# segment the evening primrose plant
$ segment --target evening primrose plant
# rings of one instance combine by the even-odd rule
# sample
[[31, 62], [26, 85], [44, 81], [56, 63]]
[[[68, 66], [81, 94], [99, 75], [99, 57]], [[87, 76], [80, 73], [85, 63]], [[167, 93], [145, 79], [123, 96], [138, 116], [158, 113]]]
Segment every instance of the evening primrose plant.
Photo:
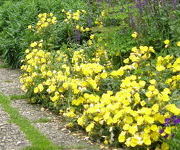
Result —
[[70, 10], [64, 10], [63, 8], [62, 12], [64, 15], [64, 23], [68, 26], [70, 27], [72, 33], [71, 33], [74, 38], [74, 41], [78, 43], [82, 43], [82, 40], [88, 39], [89, 37], [89, 33], [90, 35], [91, 28], [88, 24], [87, 22], [89, 15], [85, 10], [78, 10], [74, 11]]
[[[106, 144], [118, 146], [141, 148], [163, 149], [170, 149], [166, 141], [172, 138], [177, 125], [179, 122], [180, 110], [178, 106], [178, 96], [180, 93], [180, 57], [171, 55], [157, 56], [153, 47], [140, 45], [132, 48], [128, 57], [123, 59], [122, 65], [119, 67], [113, 65], [113, 61], [109, 54], [106, 44], [102, 44], [103, 38], [90, 33], [90, 28], [83, 26], [82, 30], [83, 16], [87, 12], [82, 10], [72, 11], [67, 11], [63, 10], [65, 17], [64, 23], [73, 27], [73, 29], [83, 33], [87, 31], [90, 34], [87, 42], [80, 46], [72, 47], [72, 44], [62, 47], [56, 51], [50, 51], [51, 49], [45, 45], [50, 44], [45, 40], [35, 41], [30, 44], [29, 48], [25, 51], [26, 55], [22, 61], [24, 65], [21, 66], [23, 73], [20, 80], [23, 85], [21, 89], [31, 96], [31, 102], [38, 103], [42, 103], [58, 112], [69, 119], [74, 126], [78, 126], [84, 129], [90, 137], [98, 138]], [[57, 22], [53, 14], [40, 14], [38, 23], [33, 27], [28, 27], [32, 30], [35, 26], [38, 35], [46, 34], [44, 29], [48, 30], [50, 26], [56, 25]], [[138, 32], [133, 32], [131, 36], [132, 40], [136, 40], [139, 36]], [[164, 45], [171, 45], [168, 39], [164, 41]], [[100, 28], [103, 23], [97, 24]], [[178, 41], [175, 47], [179, 48]], [[100, 19], [105, 14], [101, 13]], [[47, 26], [48, 19], [50, 19]]]
[[172, 136], [175, 125], [166, 125], [166, 119], [171, 117], [180, 115], [180, 110], [173, 102], [172, 97], [179, 92], [180, 78], [179, 74], [180, 70], [180, 58], [176, 58], [172, 56], [168, 55], [164, 57], [158, 56], [154, 62], [149, 59], [155, 51], [152, 47], [143, 46], [137, 47], [133, 47], [129, 57], [124, 60], [124, 65], [117, 69], [113, 69], [111, 61], [108, 57], [107, 52], [103, 47], [96, 47], [93, 52], [91, 60], [87, 54], [88, 48], [82, 49], [72, 50], [72, 57], [60, 51], [54, 52], [48, 52], [41, 47], [41, 43], [36, 43], [35, 45], [31, 44], [30, 48], [26, 52], [27, 54], [24, 60], [24, 64], [21, 68], [24, 72], [20, 79], [23, 84], [22, 89], [32, 96], [33, 101], [52, 103], [55, 109], [59, 110], [63, 115], [69, 118], [73, 123], [78, 125], [85, 129], [89, 136], [98, 137], [106, 144], [125, 145], [128, 147], [138, 147], [157, 148], [168, 147], [167, 143], [163, 143]]

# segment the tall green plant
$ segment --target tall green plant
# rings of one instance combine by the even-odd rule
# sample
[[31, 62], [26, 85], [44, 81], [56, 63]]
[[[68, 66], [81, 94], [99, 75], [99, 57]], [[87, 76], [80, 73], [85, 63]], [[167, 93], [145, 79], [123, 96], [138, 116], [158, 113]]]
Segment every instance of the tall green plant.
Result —
[[[3, 55], [4, 60], [14, 68], [16, 68], [20, 66], [20, 61], [23, 56], [25, 50], [31, 42], [31, 41], [35, 41], [40, 39], [38, 37], [31, 32], [30, 33], [27, 29], [28, 25], [32, 24], [36, 22], [37, 16], [40, 13], [44, 13], [44, 12], [48, 13], [52, 12], [53, 13], [59, 14], [62, 9], [79, 9], [87, 7], [85, 2], [81, 0], [75, 0], [77, 1], [71, 0], [64, 1], [58, 0], [23, 0], [19, 1], [5, 1], [3, 5], [1, 6], [0, 11], [0, 18], [1, 22], [0, 23], [0, 52], [4, 54]], [[61, 43], [64, 38], [66, 41], [66, 32], [64, 32], [65, 27], [59, 27], [57, 28], [56, 29], [56, 34], [58, 33], [61, 40], [58, 41], [57, 44]]]

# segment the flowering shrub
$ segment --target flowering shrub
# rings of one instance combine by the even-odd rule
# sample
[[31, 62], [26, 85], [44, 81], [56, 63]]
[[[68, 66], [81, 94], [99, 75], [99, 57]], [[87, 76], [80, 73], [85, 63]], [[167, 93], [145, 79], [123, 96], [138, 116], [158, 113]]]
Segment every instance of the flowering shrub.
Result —
[[[63, 16], [58, 12], [62, 9], [72, 9], [70, 10], [82, 9], [87, 10], [88, 6], [87, 2], [82, 0], [68, 0], [64, 1], [60, 0], [50, 0], [46, 1], [42, 0], [37, 0], [32, 2], [31, 0], [1, 0], [0, 5], [0, 52], [5, 62], [10, 66], [16, 68], [20, 68], [21, 64], [20, 60], [24, 57], [24, 51], [32, 41], [37, 41], [42, 39], [52, 43], [54, 47], [51, 46], [51, 50], [58, 49], [64, 43], [69, 42], [68, 35], [66, 26], [63, 22]], [[49, 30], [44, 34], [36, 34], [36, 32], [30, 32], [34, 31], [34, 27], [41, 25], [41, 22], [43, 27], [47, 26], [47, 24], [51, 24], [48, 27]], [[37, 19], [36, 17], [39, 13], [46, 14], [47, 18], [43, 16], [43, 20]], [[55, 15], [52, 17], [57, 17], [58, 23], [55, 24], [56, 20], [47, 15], [53, 15], [49, 13], [58, 14], [60, 15]], [[27, 26], [31, 24], [32, 25], [28, 27], [32, 30], [27, 30]], [[42, 33], [43, 29], [38, 33]], [[36, 23], [41, 20], [37, 25]], [[43, 22], [46, 18], [47, 20]], [[52, 21], [49, 20], [52, 19]], [[50, 45], [47, 46], [50, 47]]]
[[28, 28], [29, 29], [33, 29], [33, 27], [35, 31], [40, 32], [42, 29], [47, 27], [51, 25], [56, 23], [57, 22], [57, 18], [55, 17], [53, 13], [48, 13], [50, 14], [44, 13], [43, 14], [39, 14], [38, 17], [38, 21], [36, 25], [34, 26], [29, 25]]
[[[24, 72], [20, 80], [23, 84], [22, 89], [31, 95], [33, 101], [43, 101], [53, 103], [54, 107], [58, 108], [62, 114], [72, 119], [72, 122], [81, 126], [92, 136], [101, 137], [105, 144], [114, 144], [123, 143], [129, 147], [143, 146], [148, 147], [158, 147], [158, 141], [163, 141], [164, 137], [170, 138], [172, 134], [171, 131], [175, 126], [167, 123], [172, 122], [178, 122], [179, 120], [170, 118], [180, 115], [180, 109], [174, 103], [174, 98], [179, 91], [180, 86], [180, 58], [175, 58], [169, 55], [164, 57], [160, 56], [154, 61], [150, 59], [151, 55], [156, 52], [153, 47], [141, 46], [132, 48], [130, 56], [124, 60], [125, 65], [118, 69], [114, 69], [105, 49], [102, 47], [97, 47], [93, 49], [89, 47], [75, 50], [69, 49], [74, 55], [70, 56], [61, 51], [53, 52], [49, 52], [42, 49], [43, 43], [40, 41], [31, 44], [30, 48], [26, 50], [27, 55], [24, 60], [24, 64], [21, 68]], [[163, 143], [161, 147], [168, 147], [167, 143]], [[88, 54], [91, 50], [91, 55]]]
[[[118, 67], [113, 65], [113, 61], [109, 54], [106, 44], [102, 44], [103, 38], [99, 37], [94, 34], [90, 35], [91, 29], [84, 23], [86, 11], [82, 10], [78, 10], [74, 12], [62, 10], [66, 16], [63, 23], [70, 25], [75, 30], [84, 34], [87, 32], [88, 41], [83, 45], [72, 48], [72, 45], [67, 45], [67, 48], [49, 52], [48, 41], [41, 40], [32, 42], [27, 50], [25, 51], [26, 55], [23, 61], [24, 65], [20, 66], [24, 73], [23, 73], [20, 80], [23, 85], [22, 88], [31, 98], [32, 102], [44, 103], [53, 108], [70, 119], [71, 123], [82, 127], [90, 136], [99, 138], [106, 144], [110, 144], [118, 146], [123, 145], [130, 147], [160, 148], [164, 150], [169, 148], [166, 140], [172, 138], [174, 129], [179, 122], [180, 110], [177, 105], [178, 97], [180, 86], [180, 57], [168, 55], [166, 56], [157, 56], [153, 47], [143, 46], [133, 47], [128, 58], [124, 58], [122, 66]], [[50, 30], [51, 25], [56, 25], [58, 22], [52, 13], [47, 14], [39, 14], [39, 22], [33, 26], [28, 27], [40, 35], [46, 34], [46, 30]], [[105, 14], [101, 13], [101, 16], [94, 22], [102, 29], [101, 17]], [[136, 40], [139, 36], [138, 32], [133, 32], [131, 36], [132, 40]], [[164, 41], [165, 47], [169, 47], [171, 43], [168, 39]], [[179, 42], [176, 42], [176, 48], [179, 49]]]

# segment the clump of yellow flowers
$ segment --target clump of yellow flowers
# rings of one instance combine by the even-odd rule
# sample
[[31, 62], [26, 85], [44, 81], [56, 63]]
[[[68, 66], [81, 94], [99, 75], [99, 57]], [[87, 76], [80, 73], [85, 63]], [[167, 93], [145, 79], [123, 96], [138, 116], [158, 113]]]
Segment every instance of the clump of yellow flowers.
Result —
[[[56, 108], [65, 116], [71, 118], [74, 123], [84, 128], [89, 135], [95, 135], [103, 140], [105, 144], [110, 144], [117, 143], [126, 145], [128, 147], [144, 147], [149, 148], [155, 143], [157, 149], [168, 149], [168, 145], [165, 142], [160, 145], [156, 144], [163, 141], [164, 136], [171, 137], [173, 126], [164, 126], [165, 119], [180, 115], [180, 109], [174, 103], [174, 94], [178, 93], [180, 88], [180, 58], [168, 55], [166, 56], [160, 56], [153, 60], [150, 59], [155, 51], [152, 47], [145, 46], [133, 47], [128, 58], [124, 59], [124, 65], [116, 69], [113, 66], [111, 60], [108, 56], [107, 50], [101, 46], [95, 45], [95, 35], [90, 36], [91, 43], [89, 47], [74, 49], [68, 49], [72, 55], [69, 55], [61, 50], [49, 52], [43, 49], [43, 41], [38, 41], [31, 43], [29, 49], [26, 50], [26, 55], [23, 61], [25, 63], [21, 68], [24, 72], [21, 77], [22, 89], [38, 101], [44, 101], [53, 103]], [[67, 21], [71, 19], [79, 21], [80, 15], [84, 11], [70, 12], [63, 11], [67, 16]], [[38, 17], [44, 18], [43, 13]], [[133, 35], [135, 39], [138, 35]], [[91, 55], [88, 54], [90, 50]]]
[[[169, 134], [171, 133], [171, 127], [163, 127], [162, 125], [165, 119], [173, 115], [180, 115], [180, 109], [173, 104], [171, 104], [171, 95], [175, 85], [178, 89], [180, 79], [178, 74], [176, 78], [173, 77], [179, 72], [180, 62], [180, 58], [175, 59], [171, 56], [161, 57], [161, 56], [157, 58], [155, 70], [145, 70], [139, 74], [135, 72], [145, 66], [145, 61], [149, 59], [151, 54], [155, 52], [152, 47], [142, 46], [133, 48], [129, 58], [125, 59], [124, 61], [127, 65], [122, 66], [117, 70], [109, 70], [107, 63], [101, 64], [102, 60], [106, 59], [108, 63], [108, 58], [105, 50], [101, 49], [102, 50], [97, 49], [94, 54], [94, 58], [97, 59], [88, 60], [83, 49], [75, 51], [71, 59], [71, 63], [68, 62], [68, 56], [60, 51], [53, 53], [51, 53], [41, 49], [41, 43], [36, 43], [32, 44], [30, 49], [26, 50], [27, 54], [24, 62], [26, 63], [21, 68], [24, 72], [21, 78], [21, 82], [23, 83], [23, 90], [44, 96], [48, 96], [49, 100], [55, 103], [68, 103], [66, 95], [69, 91], [72, 95], [70, 102], [70, 104], [65, 111], [64, 115], [76, 119], [78, 124], [86, 129], [89, 134], [102, 134], [98, 130], [108, 130], [109, 134], [106, 138], [109, 144], [117, 140], [121, 143], [125, 143], [129, 147], [141, 146], [145, 145], [148, 146], [157, 141], [161, 138], [161, 134], [158, 132], [162, 129]], [[113, 89], [105, 89], [101, 86], [106, 86], [111, 83], [102, 84], [105, 80], [109, 80], [109, 82], [115, 83], [119, 86]], [[162, 81], [160, 73], [163, 71], [168, 71], [175, 74], [170, 78], [164, 79]], [[165, 81], [167, 82], [166, 86], [164, 88], [160, 88], [160, 84]], [[145, 80], [145, 74], [149, 78]]]
[[69, 25], [69, 23], [73, 25], [75, 29], [81, 32], [89, 32], [90, 30], [90, 28], [88, 27], [84, 27], [83, 25], [85, 21], [84, 20], [86, 12], [85, 10], [78, 10], [74, 12], [72, 12], [72, 10], [67, 11], [63, 9], [62, 11], [65, 15], [66, 16], [64, 20], [64, 22], [68, 23]]
[[29, 24], [28, 29], [34, 29], [38, 32], [45, 28], [46, 28], [51, 25], [55, 24], [57, 22], [57, 18], [55, 17], [53, 13], [40, 13], [38, 16], [38, 21], [35, 25], [35, 26], [30, 25]]

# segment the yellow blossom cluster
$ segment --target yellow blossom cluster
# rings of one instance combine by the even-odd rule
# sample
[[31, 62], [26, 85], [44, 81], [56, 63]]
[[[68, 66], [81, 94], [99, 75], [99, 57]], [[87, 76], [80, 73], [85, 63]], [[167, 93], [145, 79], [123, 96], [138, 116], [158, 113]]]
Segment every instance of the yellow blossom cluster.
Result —
[[104, 16], [105, 16], [109, 13], [104, 10], [102, 11], [101, 12], [98, 18], [97, 17], [94, 23], [96, 23], [94, 24], [101, 28], [102, 26], [103, 28], [103, 20]]
[[156, 69], [158, 71], [162, 71], [168, 69], [172, 70], [174, 72], [179, 72], [180, 70], [180, 58], [178, 58], [174, 61], [171, 60], [173, 60], [173, 56], [168, 55], [164, 57], [160, 56], [157, 58]]
[[[24, 72], [21, 78], [21, 83], [23, 83], [22, 89], [35, 97], [42, 98], [46, 97], [49, 101], [54, 103], [56, 107], [58, 104], [60, 111], [64, 115], [75, 120], [77, 124], [83, 127], [91, 135], [96, 134], [103, 137], [106, 144], [116, 141], [123, 143], [128, 147], [145, 146], [149, 146], [158, 141], [167, 134], [170, 135], [173, 127], [169, 126], [166, 127], [162, 126], [166, 118], [168, 118], [174, 115], [180, 115], [180, 110], [175, 104], [171, 104], [171, 96], [176, 89], [174, 85], [178, 86], [179, 78], [178, 72], [179, 74], [180, 59], [168, 55], [164, 57], [159, 56], [156, 61], [156, 65], [149, 65], [152, 71], [146, 70], [140, 73], [136, 70], [143, 70], [147, 65], [149, 59], [155, 51], [152, 47], [143, 46], [137, 47], [133, 47], [129, 57], [124, 60], [125, 65], [120, 67], [119, 69], [113, 69], [110, 59], [109, 59], [106, 51], [101, 47], [97, 47], [94, 51], [90, 59], [88, 55], [87, 50], [83, 49], [72, 51], [73, 55], [70, 57], [61, 51], [49, 52], [42, 50], [42, 41], [31, 43], [30, 48], [26, 50], [26, 56], [24, 60], [24, 64], [21, 68]], [[161, 76], [158, 76], [159, 71], [165, 71], [168, 69], [170, 74], [161, 82]], [[161, 87], [162, 82], [166, 86]], [[163, 133], [158, 132], [163, 129]], [[106, 131], [106, 135], [102, 134]]]
[[66, 11], [63, 9], [62, 12], [66, 15], [66, 19], [65, 17], [64, 22], [70, 23], [73, 24], [75, 29], [82, 32], [89, 32], [91, 29], [88, 27], [82, 27], [84, 26], [79, 24], [81, 24], [80, 21], [81, 20], [83, 19], [85, 14], [86, 14], [86, 11], [84, 10], [78, 10], [75, 12], [70, 11], [72, 10]]
[[28, 29], [34, 29], [38, 32], [45, 28], [46, 28], [51, 25], [55, 24], [57, 22], [57, 18], [55, 17], [53, 13], [40, 13], [38, 16], [38, 21], [35, 26], [30, 25], [29, 24]]
[[[156, 79], [152, 79], [147, 82], [139, 77], [135, 75], [131, 75], [126, 77], [124, 76], [121, 81], [119, 91], [116, 92], [110, 91], [101, 95], [97, 95], [96, 93], [90, 94], [85, 94], [79, 99], [73, 100], [75, 106], [83, 104], [84, 108], [83, 115], [77, 120], [78, 124], [86, 128], [86, 131], [92, 134], [97, 131], [96, 127], [100, 125], [101, 126], [108, 126], [111, 128], [121, 127], [121, 131], [118, 137], [119, 142], [125, 143], [128, 147], [132, 147], [145, 145], [148, 146], [157, 141], [165, 134], [171, 134], [171, 127], [166, 127], [162, 136], [159, 132], [163, 127], [160, 125], [164, 123], [164, 120], [172, 115], [180, 115], [180, 109], [173, 104], [169, 104], [171, 91], [169, 88], [164, 88], [161, 92], [158, 88]], [[142, 46], [139, 48], [133, 48], [129, 58], [128, 59], [132, 61], [132, 64], [123, 66], [119, 69], [117, 71], [113, 70], [110, 74], [113, 76], [118, 77], [122, 76], [129, 70], [136, 69], [129, 67], [134, 63], [138, 63], [142, 60], [149, 58], [150, 54], [145, 52], [154, 52], [154, 49], [151, 47]], [[113, 137], [108, 137], [109, 139], [108, 143], [113, 143]], [[135, 54], [138, 54], [139, 52], [138, 59], [134, 59]], [[162, 113], [162, 112], [168, 110], [169, 112]], [[146, 54], [146, 57], [143, 55]]]
[[70, 11], [72, 10], [66, 11], [63, 9], [62, 12], [66, 14], [66, 19], [63, 21], [67, 22], [71, 20], [79, 21], [77, 20], [79, 20], [81, 16], [79, 15], [86, 14], [86, 11], [84, 10], [78, 10], [75, 12]]
[[[149, 148], [154, 144], [161, 142], [164, 136], [171, 135], [173, 126], [163, 126], [165, 119], [180, 115], [180, 110], [173, 102], [173, 94], [179, 92], [180, 86], [180, 58], [168, 55], [158, 57], [152, 61], [150, 56], [156, 51], [151, 47], [145, 46], [133, 47], [128, 58], [123, 60], [124, 65], [117, 68], [113, 67], [111, 59], [108, 55], [108, 50], [98, 43], [103, 39], [91, 34], [87, 43], [86, 47], [78, 48], [74, 50], [70, 48], [66, 51], [61, 50], [49, 52], [43, 49], [43, 41], [36, 41], [31, 43], [29, 48], [25, 51], [26, 55], [23, 61], [24, 65], [21, 68], [24, 72], [21, 77], [22, 89], [30, 95], [34, 101], [44, 101], [53, 105], [63, 115], [72, 119], [72, 122], [84, 128], [89, 135], [95, 135], [103, 140], [105, 144], [110, 144], [117, 143], [124, 144], [128, 147], [145, 147]], [[64, 22], [71, 23], [74, 29], [83, 32], [90, 32], [90, 28], [83, 27], [80, 22], [86, 12], [85, 10], [77, 10], [76, 12], [61, 10], [66, 16]], [[39, 20], [34, 28], [38, 31], [51, 25], [56, 23], [56, 18], [52, 13], [48, 14], [44, 13], [38, 15]], [[106, 14], [103, 10], [100, 17], [96, 19], [95, 24], [101, 27], [103, 26], [102, 17]], [[168, 148], [167, 143], [162, 143], [161, 149]], [[131, 36], [134, 38], [138, 38], [138, 33], [134, 32]], [[169, 45], [170, 41], [165, 39], [164, 44]], [[31, 25], [29, 29], [33, 28]]]

